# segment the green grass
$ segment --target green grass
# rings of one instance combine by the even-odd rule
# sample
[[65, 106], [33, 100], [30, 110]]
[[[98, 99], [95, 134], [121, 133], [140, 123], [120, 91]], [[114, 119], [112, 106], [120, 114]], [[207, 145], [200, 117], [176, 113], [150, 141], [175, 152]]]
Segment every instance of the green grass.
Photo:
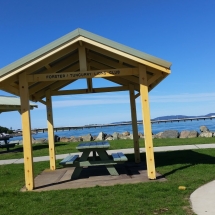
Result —
[[[211, 138], [192, 138], [182, 139], [178, 138], [170, 139], [155, 139], [153, 140], [154, 144], [155, 147], [160, 146], [166, 146], [183, 145], [202, 144], [215, 143], [215, 138], [213, 137]], [[6, 152], [6, 149], [1, 149], [0, 147], [0, 160], [9, 159], [13, 159], [22, 158], [23, 156], [23, 151], [22, 153], [23, 148], [21, 144], [20, 146], [16, 146], [15, 148], [11, 148], [11, 152]], [[64, 143], [60, 142], [55, 144], [56, 148], [56, 154], [65, 154], [70, 153], [77, 152], [76, 146], [80, 143]], [[133, 140], [112, 140], [114, 141], [109, 141], [111, 146], [110, 149], [118, 149], [129, 148], [133, 148]], [[33, 155], [34, 157], [43, 156], [49, 155], [48, 146], [47, 142], [46, 144], [34, 144], [33, 147]], [[145, 147], [144, 140], [140, 139], [140, 147]]]
[[[38, 192], [19, 192], [20, 188], [24, 185], [24, 173], [23, 164], [17, 164], [0, 166], [0, 215], [14, 214], [19, 215], [31, 214], [40, 215], [68, 215], [74, 214], [77, 215], [107, 215], [120, 214], [133, 215], [174, 214], [178, 215], [193, 214], [190, 208], [189, 197], [192, 192], [200, 186], [210, 181], [215, 179], [215, 150], [207, 149], [199, 149], [197, 150], [192, 150], [168, 152], [163, 152], [155, 153], [156, 169], [167, 178], [167, 182], [152, 182], [104, 187], [97, 186], [93, 188], [87, 188], [68, 190], [51, 191], [36, 193]], [[49, 162], [40, 162], [34, 164], [35, 176], [46, 168], [49, 168]], [[179, 190], [178, 186], [186, 186], [187, 190]], [[128, 159], [133, 160], [133, 154]], [[142, 155], [144, 160], [145, 154]]]

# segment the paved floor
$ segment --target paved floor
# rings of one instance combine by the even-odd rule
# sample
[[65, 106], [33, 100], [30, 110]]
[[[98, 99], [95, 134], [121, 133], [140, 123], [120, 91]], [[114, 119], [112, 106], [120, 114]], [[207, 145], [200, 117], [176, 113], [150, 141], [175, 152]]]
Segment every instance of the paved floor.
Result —
[[[45, 170], [39, 175], [35, 179], [36, 185], [38, 189], [34, 191], [49, 190], [51, 185], [55, 189], [65, 189], [65, 186], [70, 186], [73, 188], [83, 187], [83, 185], [86, 180], [91, 181], [91, 186], [95, 186], [98, 182], [102, 186], [108, 186], [122, 183], [123, 181], [129, 183], [136, 183], [146, 181], [148, 181], [146, 174], [146, 170], [143, 163], [133, 166], [136, 164], [128, 164], [127, 167], [118, 166], [118, 171], [120, 171], [121, 176], [111, 176], [105, 172], [101, 169], [97, 175], [89, 175], [89, 171], [85, 170], [81, 176], [80, 182], [74, 181], [69, 181], [73, 169], [63, 169], [56, 171], [49, 171]], [[193, 210], [196, 214], [201, 215], [215, 215], [215, 209], [214, 205], [215, 201], [215, 181], [213, 181], [204, 185], [196, 190], [192, 193], [190, 198]], [[158, 147], [154, 147], [155, 152], [184, 150], [208, 148], [215, 149], [215, 144], [199, 144], [197, 145], [171, 146]], [[14, 164], [23, 163], [23, 159], [14, 159], [10, 160], [0, 160], [0, 165]], [[49, 160], [49, 156], [44, 156], [40, 157], [35, 157], [34, 162], [46, 161]], [[125, 154], [129, 154], [133, 153], [133, 149], [119, 149]], [[65, 158], [68, 154], [56, 155], [56, 159], [61, 159]], [[161, 182], [165, 180], [162, 176], [157, 173], [158, 177]], [[131, 170], [136, 171], [136, 174], [130, 174], [129, 176], [129, 171], [133, 171]], [[112, 150], [108, 152], [109, 154], [120, 150]], [[146, 150], [142, 147], [139, 151], [143, 152]], [[45, 176], [43, 183], [40, 177], [44, 177]]]
[[[105, 166], [100, 166], [83, 168], [79, 179], [75, 180], [71, 180], [71, 176], [74, 170], [72, 167], [68, 168], [64, 168], [55, 170], [56, 171], [45, 170], [35, 178], [35, 191], [46, 191], [50, 190], [71, 189], [82, 188], [100, 186], [111, 186], [119, 184], [131, 184], [143, 182], [153, 182], [153, 180], [149, 180], [147, 176], [147, 171], [144, 162], [139, 163], [141, 164], [136, 164], [133, 162], [127, 162], [123, 164], [119, 164], [115, 165], [116, 169], [120, 176], [111, 176], [107, 170]], [[165, 181], [167, 180], [158, 173], [157, 174], [157, 181]], [[25, 186], [20, 191], [26, 191]]]

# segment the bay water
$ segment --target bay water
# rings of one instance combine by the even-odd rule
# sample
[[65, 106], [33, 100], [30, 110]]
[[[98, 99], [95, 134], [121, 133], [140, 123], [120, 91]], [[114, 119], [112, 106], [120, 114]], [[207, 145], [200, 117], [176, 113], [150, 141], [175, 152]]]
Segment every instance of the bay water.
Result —
[[[210, 131], [214, 131], [215, 133], [215, 119], [212, 120], [208, 119], [207, 120], [191, 121], [179, 122], [157, 123], [152, 124], [152, 130], [153, 134], [167, 130], [176, 130], [180, 132], [184, 130], [195, 130], [200, 133], [200, 126], [204, 125], [207, 126]], [[121, 133], [127, 131], [132, 132], [132, 126], [130, 125], [124, 125], [120, 126], [101, 127], [93, 128], [86, 128], [74, 130], [59, 131], [55, 132], [55, 135], [57, 135], [60, 137], [66, 137], [77, 136], [75, 137], [83, 136], [89, 134], [93, 136], [98, 136], [99, 132], [103, 132], [107, 134], [114, 134], [112, 133], [117, 132]], [[39, 133], [31, 135], [36, 139], [41, 138], [48, 138], [48, 136], [47, 132], [43, 132], [45, 133]], [[144, 133], [143, 132], [143, 125], [139, 123], [138, 128], [138, 132]], [[19, 136], [11, 138], [11, 140], [22, 140], [22, 136]]]

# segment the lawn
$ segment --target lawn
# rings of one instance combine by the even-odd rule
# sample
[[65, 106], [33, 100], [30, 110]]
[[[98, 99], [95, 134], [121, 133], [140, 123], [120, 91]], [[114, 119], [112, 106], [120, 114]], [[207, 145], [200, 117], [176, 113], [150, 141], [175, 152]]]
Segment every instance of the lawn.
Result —
[[[200, 186], [210, 181], [215, 179], [215, 150], [207, 149], [199, 149], [197, 150], [192, 150], [168, 152], [161, 152], [155, 153], [156, 169], [167, 178], [167, 182], [155, 182], [157, 181], [143, 183], [122, 185], [118, 185], [107, 187], [103, 187], [97, 186], [93, 188], [86, 188], [70, 190], [65, 190], [41, 192], [19, 192], [20, 188], [24, 185], [24, 175], [23, 164], [16, 164], [0, 166], [0, 215], [18, 214], [52, 215], [69, 215], [73, 214], [78, 215], [107, 215], [120, 214], [133, 215], [174, 214], [178, 215], [193, 214], [190, 207], [189, 197], [192, 192]], [[40, 162], [34, 164], [34, 170], [36, 175], [46, 168], [49, 168], [49, 162]], [[179, 190], [178, 186], [186, 186], [187, 190]], [[133, 160], [133, 155], [128, 156], [129, 160]], [[146, 154], [142, 154], [143, 160]]]
[[[155, 148], [157, 146], [166, 146], [183, 145], [202, 144], [215, 143], [215, 138], [213, 137], [211, 138], [192, 138], [182, 139], [178, 138], [172, 139], [155, 139], [153, 140]], [[22, 153], [23, 148], [21, 144], [20, 146], [16, 146], [15, 148], [12, 148], [10, 153], [6, 152], [6, 149], [0, 149], [0, 160], [9, 159], [13, 159], [22, 158], [23, 156], [23, 151]], [[80, 142], [78, 143], [64, 143], [60, 142], [55, 144], [56, 154], [66, 154], [70, 153], [77, 152], [76, 147]], [[112, 140], [114, 141], [109, 141], [111, 146], [110, 149], [118, 149], [129, 148], [133, 148], [133, 140]], [[33, 156], [36, 157], [41, 156], [45, 156], [49, 155], [48, 146], [47, 142], [46, 144], [34, 144], [33, 147]], [[144, 140], [140, 138], [140, 147], [145, 147]]]

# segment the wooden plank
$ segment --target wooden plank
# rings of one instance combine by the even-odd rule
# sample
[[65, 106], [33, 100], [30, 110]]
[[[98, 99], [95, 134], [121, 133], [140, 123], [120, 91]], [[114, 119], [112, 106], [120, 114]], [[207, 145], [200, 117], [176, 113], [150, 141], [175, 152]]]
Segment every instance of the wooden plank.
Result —
[[110, 154], [112, 155], [114, 161], [120, 161], [121, 160], [119, 155], [117, 154], [119, 153], [114, 153]]
[[65, 166], [69, 164], [73, 164], [76, 160], [77, 159], [79, 158], [79, 155], [70, 155], [68, 156], [58, 164]]
[[139, 67], [139, 71], [140, 91], [140, 96], [142, 107], [142, 112], [144, 128], [145, 143], [146, 155], [147, 167], [147, 171], [149, 179], [156, 179], [155, 165], [154, 158], [153, 144], [152, 137], [152, 133], [150, 115], [149, 100], [148, 91], [147, 76], [146, 72], [146, 68], [145, 66], [140, 64]]
[[108, 149], [110, 146], [109, 142], [105, 141], [102, 142], [103, 148], [104, 148]]
[[55, 151], [54, 134], [53, 117], [52, 107], [52, 103], [51, 94], [50, 90], [47, 90], [46, 93], [46, 102], [47, 118], [48, 136], [49, 148], [50, 164], [50, 168], [51, 170], [55, 170], [56, 168], [56, 158]]
[[121, 152], [119, 152], [117, 153], [120, 158], [121, 161], [127, 161], [128, 160], [126, 156]]
[[137, 75], [138, 73], [138, 69], [136, 68], [124, 68], [120, 69], [116, 69], [102, 70], [86, 71], [74, 72], [60, 73], [56, 73], [38, 74], [28, 75], [28, 80], [29, 82], [46, 81], [51, 81], [66, 80], [70, 80], [87, 78], [91, 78], [110, 77], [120, 76], [133, 75]]
[[129, 84], [129, 88], [130, 102], [131, 116], [132, 122], [133, 138], [134, 150], [135, 158], [135, 162], [138, 163], [141, 161], [140, 158], [139, 141], [138, 131], [137, 122], [136, 106], [135, 97], [134, 86], [131, 84]]
[[34, 175], [33, 166], [32, 147], [32, 143], [31, 128], [30, 113], [29, 98], [28, 85], [26, 73], [21, 73], [19, 76], [20, 95], [21, 107], [22, 128], [23, 143], [24, 157], [25, 180], [26, 188], [28, 190], [33, 190], [34, 186]]

